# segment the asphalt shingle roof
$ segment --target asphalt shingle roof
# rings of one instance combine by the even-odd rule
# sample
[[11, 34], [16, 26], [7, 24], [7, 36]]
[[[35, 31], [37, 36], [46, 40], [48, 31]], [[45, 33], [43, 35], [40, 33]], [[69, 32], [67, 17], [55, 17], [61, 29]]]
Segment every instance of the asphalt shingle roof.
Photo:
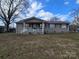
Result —
[[48, 23], [52, 24], [50, 23], [55, 24], [69, 24], [69, 22], [63, 21], [47, 21], [34, 17], [29, 17], [31, 18], [24, 19], [17, 22], [15, 23], [21, 23], [26, 22], [33, 19], [39, 20], [46, 23]]

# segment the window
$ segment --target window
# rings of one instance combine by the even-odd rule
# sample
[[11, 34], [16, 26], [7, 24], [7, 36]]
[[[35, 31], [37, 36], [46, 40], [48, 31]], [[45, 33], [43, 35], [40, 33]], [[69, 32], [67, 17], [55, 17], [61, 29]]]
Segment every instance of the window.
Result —
[[50, 24], [46, 24], [46, 26], [45, 24], [46, 28], [50, 28]]
[[59, 24], [55, 24], [55, 28], [61, 28], [61, 25]]
[[41, 28], [42, 28], [42, 24], [29, 24], [29, 27], [34, 29]]
[[62, 28], [66, 28], [66, 25], [62, 25]]
[[50, 28], [54, 28], [56, 26], [54, 24], [50, 24]]
[[35, 30], [37, 28], [36, 24], [33, 24], [32, 26]]
[[29, 24], [29, 27], [32, 27], [32, 24]]

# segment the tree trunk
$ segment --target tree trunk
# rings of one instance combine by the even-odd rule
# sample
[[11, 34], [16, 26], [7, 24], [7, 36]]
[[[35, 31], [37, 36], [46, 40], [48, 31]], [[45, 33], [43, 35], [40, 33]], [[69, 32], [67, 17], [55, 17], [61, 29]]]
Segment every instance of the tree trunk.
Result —
[[7, 24], [7, 32], [9, 32], [9, 24]]
[[9, 32], [9, 23], [7, 22], [6, 26], [5, 24], [6, 28], [6, 32]]

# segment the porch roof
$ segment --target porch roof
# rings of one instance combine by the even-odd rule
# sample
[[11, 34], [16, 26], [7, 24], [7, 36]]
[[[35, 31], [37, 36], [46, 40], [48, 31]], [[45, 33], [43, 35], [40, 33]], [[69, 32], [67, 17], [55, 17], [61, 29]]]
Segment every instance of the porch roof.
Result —
[[35, 17], [31, 17], [31, 18], [24, 19], [17, 22], [15, 23], [20, 23], [27, 22], [31, 20], [36, 20], [41, 22], [45, 22], [46, 21]]

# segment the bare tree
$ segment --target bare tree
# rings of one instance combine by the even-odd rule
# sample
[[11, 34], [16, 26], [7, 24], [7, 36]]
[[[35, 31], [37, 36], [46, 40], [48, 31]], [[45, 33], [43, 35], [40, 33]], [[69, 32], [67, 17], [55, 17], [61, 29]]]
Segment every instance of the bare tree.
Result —
[[29, 5], [28, 0], [0, 0], [0, 18], [5, 25], [6, 26], [6, 30], [8, 33], [9, 29], [9, 25], [13, 22], [16, 17], [17, 19], [18, 14], [21, 12], [23, 12], [23, 9], [27, 9]]
[[73, 24], [78, 25], [79, 23], [79, 8], [76, 9], [75, 8], [71, 14], [71, 16], [72, 16], [74, 20], [73, 19]]

